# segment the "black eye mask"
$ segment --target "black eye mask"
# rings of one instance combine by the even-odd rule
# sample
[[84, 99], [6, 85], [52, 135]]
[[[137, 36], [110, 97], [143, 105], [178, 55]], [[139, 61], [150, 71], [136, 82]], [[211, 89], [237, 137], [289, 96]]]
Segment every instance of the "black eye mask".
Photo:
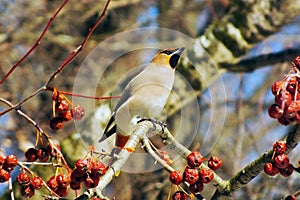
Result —
[[180, 57], [179, 55], [175, 54], [173, 55], [172, 55], [169, 61], [170, 66], [173, 68], [175, 68], [177, 64]]

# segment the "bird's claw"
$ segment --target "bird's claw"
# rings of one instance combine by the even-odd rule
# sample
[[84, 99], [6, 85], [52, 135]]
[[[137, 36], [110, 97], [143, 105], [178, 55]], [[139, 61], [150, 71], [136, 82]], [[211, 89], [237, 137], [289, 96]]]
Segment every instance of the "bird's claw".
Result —
[[140, 119], [137, 123], [139, 123], [145, 121], [150, 121], [153, 125], [155, 131], [156, 129], [156, 125], [160, 125], [163, 133], [164, 133], [164, 130], [166, 126], [166, 123], [163, 122], [155, 119], [153, 118], [144, 118]]

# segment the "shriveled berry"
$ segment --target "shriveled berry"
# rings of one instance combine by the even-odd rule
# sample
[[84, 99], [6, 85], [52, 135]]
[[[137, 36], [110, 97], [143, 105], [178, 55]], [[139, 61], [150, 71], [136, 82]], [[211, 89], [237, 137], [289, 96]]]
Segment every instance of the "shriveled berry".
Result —
[[60, 116], [63, 120], [64, 118], [64, 121], [68, 121], [72, 120], [72, 114], [70, 110], [66, 111], [65, 113], [59, 114], [59, 118]]
[[213, 170], [215, 170], [219, 169], [222, 165], [223, 164], [222, 159], [219, 158], [215, 156], [211, 156], [208, 162], [208, 167]]
[[294, 170], [294, 166], [291, 164], [289, 164], [286, 168], [282, 169], [279, 169], [281, 175], [285, 177], [287, 177], [291, 175], [292, 175], [292, 174]]
[[94, 177], [92, 178], [91, 176], [87, 176], [85, 180], [84, 181], [85, 186], [88, 188], [94, 188], [98, 185], [100, 178], [98, 177]]
[[287, 107], [289, 106], [292, 101], [293, 98], [290, 92], [286, 91], [282, 92], [279, 93], [279, 94], [275, 96], [275, 102], [279, 105], [283, 105]]
[[30, 183], [33, 188], [38, 190], [42, 188], [43, 186], [43, 179], [41, 177], [37, 176], [33, 177], [30, 181]]
[[264, 167], [264, 171], [266, 174], [270, 176], [274, 176], [279, 173], [279, 169], [272, 163], [266, 163]]
[[82, 119], [83, 115], [84, 117], [85, 112], [84, 108], [82, 106], [78, 105], [76, 106], [74, 106], [71, 111], [72, 113], [73, 118], [74, 120], [78, 120]]
[[280, 106], [276, 104], [272, 104], [268, 109], [268, 113], [271, 118], [278, 118], [282, 116], [283, 115], [283, 111]]
[[200, 166], [204, 160], [204, 159], [200, 152], [195, 152], [197, 151], [190, 153], [187, 158], [188, 166], [192, 168], [195, 168]]
[[14, 155], [8, 155], [5, 160], [4, 167], [6, 169], [9, 171], [11, 171], [17, 166], [18, 162], [17, 157]]
[[82, 186], [83, 185], [79, 182], [71, 181], [70, 184], [70, 188], [74, 190], [80, 190]]
[[95, 160], [97, 161], [92, 161], [91, 164], [91, 174], [92, 174], [94, 175], [92, 176], [99, 177], [105, 174], [107, 170], [107, 168], [101, 161]]
[[279, 123], [285, 126], [289, 125], [289, 124], [292, 122], [288, 120], [283, 116], [282, 116], [277, 119]]
[[60, 196], [63, 197], [67, 196], [68, 192], [68, 188], [66, 187], [59, 186], [55, 192]]
[[24, 171], [23, 171], [19, 174], [18, 175], [16, 179], [19, 184], [25, 186], [30, 184], [31, 177], [30, 174], [29, 174]]
[[204, 169], [200, 169], [199, 173], [202, 181], [203, 183], [207, 183], [211, 182], [214, 177], [214, 173], [209, 169], [203, 168]]
[[70, 176], [71, 182], [83, 182], [87, 175], [86, 171], [83, 170], [79, 168], [77, 168], [73, 170]]
[[70, 179], [68, 175], [64, 174], [60, 174], [56, 176], [56, 180], [60, 188], [61, 187], [67, 187], [70, 183]]
[[182, 191], [176, 191], [172, 196], [172, 200], [187, 200], [187, 195]]
[[169, 178], [170, 182], [176, 185], [178, 185], [182, 182], [183, 178], [183, 176], [181, 172], [179, 171], [174, 171], [169, 174]]
[[202, 192], [202, 191], [204, 187], [204, 185], [202, 181], [198, 180], [197, 182], [189, 186], [189, 190], [194, 194], [196, 194]]
[[91, 166], [91, 164], [90, 160], [86, 159], [78, 159], [75, 163], [76, 168], [85, 170], [86, 171], [90, 170]]
[[277, 81], [273, 83], [271, 89], [273, 95], [277, 95], [282, 88], [283, 82], [281, 81]]
[[30, 197], [34, 196], [35, 193], [34, 188], [33, 188], [29, 185], [27, 186], [25, 186], [21, 187], [21, 195], [27, 198], [32, 198]]
[[295, 77], [289, 77], [289, 79], [285, 81], [288, 81], [287, 88], [286, 86], [287, 91], [291, 93], [292, 94], [294, 94], [296, 90], [298, 82], [297, 77], [293, 76]]
[[56, 178], [57, 177], [54, 176], [50, 177], [50, 178], [46, 183], [46, 184], [51, 190], [56, 191], [57, 190], [59, 185], [58, 184], [56, 180]]
[[29, 148], [25, 153], [25, 158], [26, 156], [27, 161], [32, 162], [36, 161], [38, 158], [37, 153], [37, 149], [33, 148]]
[[4, 169], [0, 169], [0, 183], [2, 183], [8, 181], [10, 177], [10, 173], [6, 170]]
[[50, 122], [50, 128], [53, 130], [58, 130], [62, 128], [63, 128], [63, 123], [64, 119], [60, 117], [55, 117], [51, 119]]
[[183, 175], [183, 181], [188, 182], [186, 183], [192, 184], [196, 183], [199, 179], [199, 173], [197, 169], [186, 167], [184, 172]]
[[56, 102], [55, 107], [56, 111], [60, 114], [63, 114], [69, 110], [69, 105], [67, 101], [66, 100], [63, 100]]
[[274, 143], [273, 148], [274, 152], [278, 155], [278, 154], [282, 154], [285, 153], [286, 149], [286, 142], [284, 141], [278, 141]]
[[274, 164], [280, 169], [284, 169], [289, 166], [290, 162], [289, 164], [289, 157], [285, 154], [280, 154], [276, 156], [275, 156], [274, 160]]
[[47, 150], [47, 154], [53, 157], [56, 157], [57, 155], [57, 150], [59, 150], [60, 152], [61, 149], [59, 145], [58, 144], [54, 144], [55, 148], [50, 144], [48, 144], [46, 148]]
[[43, 148], [39, 148], [37, 151], [37, 154], [38, 158], [41, 162], [45, 162], [48, 161], [50, 156], [49, 155], [47, 149], [42, 147]]

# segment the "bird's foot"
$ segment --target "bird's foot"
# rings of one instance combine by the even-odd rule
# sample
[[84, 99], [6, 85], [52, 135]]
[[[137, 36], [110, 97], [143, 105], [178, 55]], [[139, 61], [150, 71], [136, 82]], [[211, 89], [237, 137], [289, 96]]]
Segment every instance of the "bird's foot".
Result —
[[166, 123], [163, 122], [155, 119], [153, 118], [141, 118], [137, 123], [143, 122], [144, 121], [148, 121], [152, 122], [152, 123], [155, 131], [156, 129], [156, 125], [160, 125], [163, 133], [164, 133], [164, 129], [166, 128]]

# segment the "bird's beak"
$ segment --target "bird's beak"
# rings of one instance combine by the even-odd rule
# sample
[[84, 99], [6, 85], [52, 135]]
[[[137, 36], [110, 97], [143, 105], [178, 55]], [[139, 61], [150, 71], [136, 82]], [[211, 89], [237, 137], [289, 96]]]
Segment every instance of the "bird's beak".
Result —
[[180, 56], [185, 49], [184, 47], [180, 48], [179, 48], [175, 50], [173, 54], [176, 54]]

